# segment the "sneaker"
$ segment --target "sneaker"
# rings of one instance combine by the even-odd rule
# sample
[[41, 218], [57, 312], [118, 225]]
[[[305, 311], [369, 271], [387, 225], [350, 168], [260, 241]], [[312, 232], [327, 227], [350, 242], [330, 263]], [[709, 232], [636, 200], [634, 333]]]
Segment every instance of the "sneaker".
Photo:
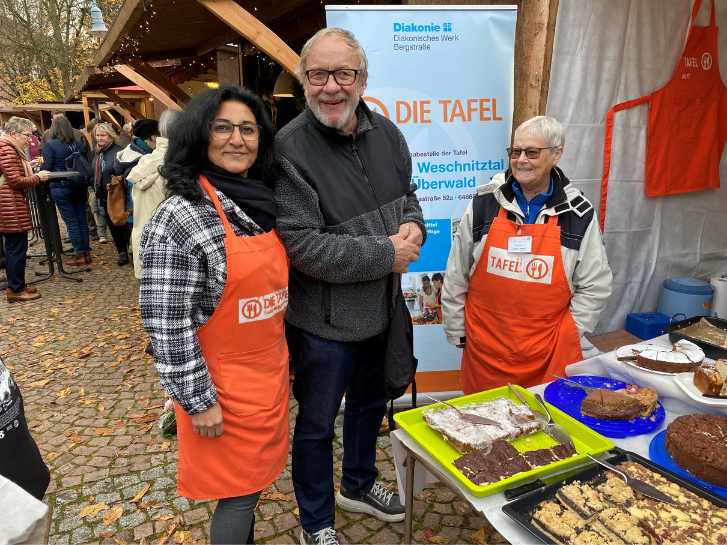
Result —
[[107, 238], [103, 236], [101, 236], [98, 238], [98, 242], [104, 244], [108, 242]]
[[336, 496], [336, 503], [343, 510], [352, 512], [369, 514], [385, 522], [399, 522], [404, 520], [405, 516], [405, 509], [401, 504], [397, 493], [392, 492], [387, 489], [380, 483], [376, 482], [368, 493], [361, 495], [350, 493], [342, 487]]
[[127, 252], [121, 252], [118, 257], [117, 261], [117, 265], [119, 266], [123, 266], [129, 264], [129, 256]]
[[300, 545], [339, 545], [339, 542], [336, 536], [336, 531], [331, 527], [327, 527], [310, 534], [302, 529], [300, 536]]

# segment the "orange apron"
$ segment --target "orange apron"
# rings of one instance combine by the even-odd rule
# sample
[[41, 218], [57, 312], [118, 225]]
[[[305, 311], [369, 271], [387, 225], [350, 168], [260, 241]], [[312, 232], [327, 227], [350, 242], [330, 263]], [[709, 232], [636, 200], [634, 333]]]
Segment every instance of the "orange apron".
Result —
[[[467, 394], [511, 383], [527, 387], [549, 381], [552, 373], [563, 374], [566, 365], [582, 359], [579, 335], [570, 311], [571, 292], [563, 265], [557, 216], [550, 216], [546, 224], [519, 225], [507, 219], [505, 211], [501, 208], [488, 233], [482, 255], [470, 280], [465, 306], [465, 322], [466, 342], [462, 359], [462, 390]], [[508, 253], [508, 240], [511, 236], [532, 236], [531, 253]]]
[[727, 90], [720, 77], [718, 57], [718, 29], [716, 25], [715, 2], [711, 0], [710, 25], [702, 27], [693, 26], [701, 5], [701, 0], [695, 0], [691, 17], [691, 26], [685, 48], [670, 80], [666, 85], [650, 94], [615, 105], [607, 112], [604, 148], [604, 158], [599, 215], [601, 231], [605, 224], [608, 184], [610, 171], [613, 119], [615, 112], [646, 103], [650, 103], [647, 126], [645, 178], [645, 192], [648, 197], [662, 196], [720, 188], [719, 165], [727, 134]]
[[200, 183], [212, 201], [224, 226], [227, 267], [227, 279], [221, 299], [213, 314], [197, 333], [203, 354], [216, 389], [223, 416], [223, 434], [216, 438], [203, 438], [193, 431], [190, 416], [177, 405], [176, 410], [179, 451], [177, 485], [180, 496], [196, 499], [217, 499], [245, 495], [262, 490], [273, 482], [286, 465], [288, 449], [288, 351], [284, 333], [284, 318], [288, 295], [288, 259], [282, 243], [274, 230], [257, 236], [236, 236], [214, 190], [205, 178], [201, 176]]

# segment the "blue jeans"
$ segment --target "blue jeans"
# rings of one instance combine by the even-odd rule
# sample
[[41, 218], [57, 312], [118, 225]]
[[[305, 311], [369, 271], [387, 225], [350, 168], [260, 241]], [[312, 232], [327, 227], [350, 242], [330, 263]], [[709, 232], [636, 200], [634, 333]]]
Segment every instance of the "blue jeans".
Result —
[[71, 243], [76, 254], [90, 251], [89, 232], [86, 216], [86, 191], [79, 188], [67, 182], [57, 182], [51, 184], [51, 195], [57, 206], [63, 220], [66, 225]]
[[5, 264], [8, 288], [15, 293], [23, 292], [26, 286], [25, 277], [28, 245], [27, 232], [0, 233], [3, 239], [4, 250], [5, 254]]
[[383, 358], [385, 347], [385, 334], [357, 342], [339, 342], [318, 337], [287, 324], [286, 329], [295, 377], [293, 385], [293, 392], [299, 406], [294, 432], [292, 456], [292, 477], [302, 526], [309, 533], [334, 525], [335, 513], [332, 442], [334, 435], [334, 422], [344, 394], [346, 398], [343, 427], [343, 468], [342, 487], [353, 493], [366, 493], [371, 489], [378, 474], [375, 466], [376, 456], [376, 441], [387, 403], [384, 391]]

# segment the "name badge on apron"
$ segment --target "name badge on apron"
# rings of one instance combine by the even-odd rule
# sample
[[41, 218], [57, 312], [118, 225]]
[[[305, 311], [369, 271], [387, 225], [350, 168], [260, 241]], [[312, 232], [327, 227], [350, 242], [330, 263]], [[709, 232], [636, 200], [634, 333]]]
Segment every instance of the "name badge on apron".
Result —
[[532, 253], [532, 236], [512, 236], [508, 238], [508, 253]]

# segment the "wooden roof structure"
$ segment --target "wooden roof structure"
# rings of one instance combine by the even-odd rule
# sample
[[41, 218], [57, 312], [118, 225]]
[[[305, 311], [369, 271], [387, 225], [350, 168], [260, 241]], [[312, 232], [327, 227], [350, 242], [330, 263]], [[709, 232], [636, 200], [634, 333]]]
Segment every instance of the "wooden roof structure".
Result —
[[[126, 0], [93, 59], [93, 66], [87, 69], [75, 88], [76, 96], [95, 91], [105, 91], [111, 86], [135, 84], [141, 87], [161, 105], [168, 108], [181, 109], [190, 96], [177, 84], [216, 66], [218, 59], [204, 60], [205, 56], [215, 55], [230, 44], [238, 44], [238, 55], [242, 55], [241, 37], [292, 74], [298, 61], [297, 53], [307, 38], [325, 25], [325, 4], [351, 4], [351, 0], [278, 0], [272, 2], [261, 2], [257, 0]], [[544, 112], [549, 80], [550, 62], [558, 0], [489, 0], [493, 4], [515, 4], [519, 6], [515, 52], [515, 127], [520, 120]], [[365, 4], [480, 4], [471, 0], [367, 0]]]

